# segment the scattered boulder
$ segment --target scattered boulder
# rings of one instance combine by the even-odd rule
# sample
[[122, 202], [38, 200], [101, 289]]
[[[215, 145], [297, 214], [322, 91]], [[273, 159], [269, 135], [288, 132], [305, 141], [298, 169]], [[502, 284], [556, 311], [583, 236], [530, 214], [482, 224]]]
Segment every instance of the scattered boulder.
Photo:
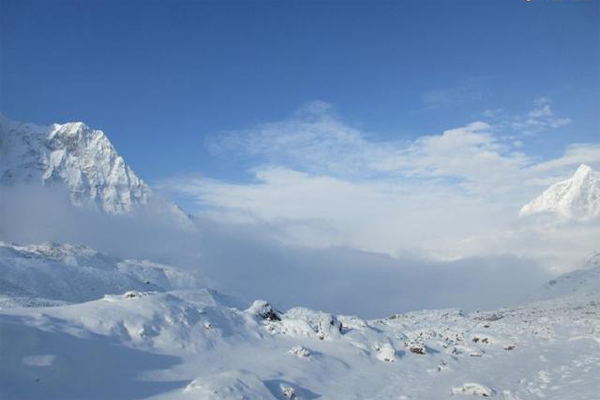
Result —
[[387, 362], [395, 362], [396, 358], [396, 351], [392, 344], [388, 342], [389, 343], [384, 343], [383, 345], [377, 344], [375, 345], [375, 349], [377, 352], [377, 358], [382, 361]]
[[438, 372], [440, 372], [445, 371], [450, 369], [450, 368], [447, 363], [443, 360], [441, 360], [440, 364], [438, 364], [437, 368], [436, 368]]
[[425, 345], [421, 343], [412, 342], [407, 344], [406, 345], [406, 346], [410, 352], [419, 355], [423, 355], [427, 354], [427, 350]]
[[493, 389], [481, 384], [475, 383], [465, 383], [460, 387], [456, 387], [452, 388], [451, 393], [454, 395], [460, 394], [461, 395], [470, 395], [486, 397], [491, 397], [495, 395], [495, 391]]
[[294, 388], [290, 386], [282, 384], [280, 386], [282, 393], [285, 398], [292, 399], [296, 398], [296, 392]]
[[487, 321], [492, 322], [502, 319], [504, 316], [500, 314], [494, 313], [488, 316], [483, 320]]
[[472, 341], [472, 342], [482, 344], [493, 344], [494, 342], [495, 341], [491, 338], [492, 337], [479, 335], [480, 336], [473, 336]]
[[190, 393], [194, 398], [210, 400], [252, 399], [275, 399], [263, 382], [257, 375], [245, 370], [233, 370], [200, 377], [190, 382], [183, 391], [186, 393]]
[[482, 357], [483, 355], [483, 351], [479, 349], [472, 347], [460, 345], [456, 345], [452, 350], [451, 354], [456, 355], [461, 355], [466, 354], [471, 357]]
[[301, 346], [294, 346], [287, 352], [300, 358], [306, 358], [310, 356], [311, 354], [310, 350]]
[[339, 338], [343, 333], [342, 325], [335, 315], [327, 313], [315, 311], [301, 307], [297, 307], [289, 310], [283, 315], [283, 333], [287, 334], [314, 337], [323, 340], [335, 338]]
[[263, 300], [256, 300], [246, 311], [264, 320], [269, 321], [281, 321], [281, 317], [278, 311], [273, 308], [269, 303]]

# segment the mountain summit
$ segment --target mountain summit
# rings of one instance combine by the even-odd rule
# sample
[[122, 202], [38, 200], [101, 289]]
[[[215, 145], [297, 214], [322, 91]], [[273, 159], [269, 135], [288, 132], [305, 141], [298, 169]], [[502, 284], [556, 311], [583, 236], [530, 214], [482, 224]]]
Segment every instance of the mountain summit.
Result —
[[566, 180], [557, 183], [551, 186], [536, 198], [521, 208], [519, 215], [524, 216], [542, 213], [551, 213], [567, 219], [584, 220], [588, 220], [600, 217], [600, 173], [595, 171], [589, 166], [581, 164], [572, 177]]
[[20, 184], [65, 185], [69, 190], [71, 201], [77, 205], [95, 203], [100, 210], [112, 215], [124, 214], [140, 207], [144, 207], [151, 203], [160, 205], [163, 210], [168, 210], [177, 219], [184, 221], [189, 219], [177, 206], [159, 198], [143, 180], [139, 178], [118, 153], [105, 134], [100, 130], [93, 129], [81, 122], [75, 122], [42, 126], [12, 121], [0, 114], [0, 184], [9, 186]]

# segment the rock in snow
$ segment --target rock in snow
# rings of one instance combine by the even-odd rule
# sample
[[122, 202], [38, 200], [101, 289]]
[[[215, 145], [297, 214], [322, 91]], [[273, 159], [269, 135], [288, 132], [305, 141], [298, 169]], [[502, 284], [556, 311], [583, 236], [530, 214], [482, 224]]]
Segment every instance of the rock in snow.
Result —
[[452, 389], [452, 394], [459, 394], [472, 395], [486, 397], [491, 397], [495, 395], [495, 391], [487, 386], [476, 383], [464, 383], [461, 387], [457, 387]]

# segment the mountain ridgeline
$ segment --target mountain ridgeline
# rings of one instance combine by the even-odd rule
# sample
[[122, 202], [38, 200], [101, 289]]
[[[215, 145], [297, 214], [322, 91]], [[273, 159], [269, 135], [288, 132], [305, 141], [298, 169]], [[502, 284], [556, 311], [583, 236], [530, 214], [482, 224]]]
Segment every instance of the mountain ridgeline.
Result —
[[595, 171], [589, 166], [582, 164], [579, 167], [571, 178], [557, 183], [551, 186], [542, 193], [536, 198], [521, 208], [520, 212], [520, 216], [525, 216], [537, 214], [553, 214], [561, 219], [586, 221], [600, 218], [600, 173]]
[[135, 210], [153, 208], [158, 211], [169, 214], [173, 219], [182, 223], [189, 223], [189, 217], [179, 207], [155, 194], [152, 190], [126, 163], [102, 131], [93, 129], [81, 122], [76, 122], [43, 126], [12, 121], [0, 115], [0, 185], [11, 186], [23, 184], [50, 186], [64, 186], [68, 189], [71, 201], [75, 205], [93, 205], [103, 212], [112, 215], [120, 215], [129, 213]]

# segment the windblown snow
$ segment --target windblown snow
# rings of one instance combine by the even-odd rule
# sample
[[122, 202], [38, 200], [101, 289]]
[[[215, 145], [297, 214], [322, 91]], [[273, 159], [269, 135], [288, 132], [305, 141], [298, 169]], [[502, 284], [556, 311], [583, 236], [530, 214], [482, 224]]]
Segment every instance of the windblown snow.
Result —
[[587, 220], [595, 219], [600, 217], [600, 173], [595, 171], [589, 166], [582, 164], [571, 178], [557, 183], [551, 186], [535, 199], [521, 208], [520, 212], [520, 216], [524, 216], [543, 213], [550, 213], [566, 219]]

